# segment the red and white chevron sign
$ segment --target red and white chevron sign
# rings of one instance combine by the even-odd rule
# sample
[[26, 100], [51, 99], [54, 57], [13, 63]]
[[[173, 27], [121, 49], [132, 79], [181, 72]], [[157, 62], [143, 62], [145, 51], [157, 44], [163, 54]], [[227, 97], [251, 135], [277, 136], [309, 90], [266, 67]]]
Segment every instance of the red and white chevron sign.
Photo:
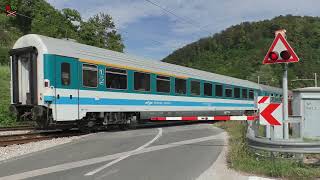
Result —
[[257, 103], [258, 101], [258, 104], [266, 103], [270, 103], [270, 97], [268, 96], [258, 96]]
[[260, 124], [263, 125], [276, 125], [274, 126], [280, 125], [283, 120], [283, 108], [282, 104], [276, 103], [266, 104], [268, 103], [263, 103], [259, 105], [259, 109], [260, 115], [259, 114]]

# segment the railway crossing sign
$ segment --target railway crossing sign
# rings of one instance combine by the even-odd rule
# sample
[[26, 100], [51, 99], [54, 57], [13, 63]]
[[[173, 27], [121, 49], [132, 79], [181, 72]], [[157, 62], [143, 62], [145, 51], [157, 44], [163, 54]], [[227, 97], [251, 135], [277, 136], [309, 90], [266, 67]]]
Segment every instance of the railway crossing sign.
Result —
[[281, 123], [283, 119], [282, 109], [283, 105], [279, 103], [262, 103], [259, 105], [259, 109], [260, 115], [259, 113], [260, 124], [263, 125], [272, 125], [276, 126], [281, 125]]
[[281, 63], [298, 62], [299, 60], [298, 56], [296, 54], [292, 48], [287, 41], [282, 33], [278, 33], [276, 36], [263, 61], [263, 64], [270, 64]]

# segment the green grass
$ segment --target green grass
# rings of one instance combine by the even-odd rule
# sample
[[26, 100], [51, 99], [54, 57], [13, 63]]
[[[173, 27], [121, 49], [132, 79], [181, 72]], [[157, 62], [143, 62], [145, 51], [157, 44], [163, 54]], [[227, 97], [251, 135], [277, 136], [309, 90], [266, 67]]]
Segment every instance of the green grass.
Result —
[[297, 160], [288, 159], [280, 158], [272, 158], [269, 156], [259, 156], [253, 151], [249, 149], [245, 140], [246, 128], [246, 124], [241, 123], [237, 122], [220, 122], [215, 124], [217, 126], [227, 131], [230, 137], [229, 142], [229, 150], [227, 158], [229, 167], [239, 171], [265, 176], [285, 178], [292, 179], [313, 179], [320, 176], [320, 167], [308, 166]]
[[0, 64], [0, 126], [12, 126], [16, 124], [16, 123], [15, 119], [11, 116], [8, 110], [8, 109], [10, 102], [10, 68], [7, 66], [1, 66]]

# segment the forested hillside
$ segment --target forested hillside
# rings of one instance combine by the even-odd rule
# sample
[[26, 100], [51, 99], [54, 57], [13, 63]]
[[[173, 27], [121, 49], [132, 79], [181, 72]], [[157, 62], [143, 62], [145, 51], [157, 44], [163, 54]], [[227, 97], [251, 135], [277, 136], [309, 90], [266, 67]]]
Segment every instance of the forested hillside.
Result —
[[[9, 59], [8, 54], [8, 50], [12, 47], [14, 42], [21, 36], [25, 34], [34, 33], [59, 38], [70, 38], [82, 43], [108, 49], [122, 52], [124, 48], [124, 44], [122, 42], [121, 36], [115, 29], [114, 23], [109, 15], [102, 13], [100, 13], [91, 17], [85, 22], [78, 11], [70, 9], [57, 10], [44, 0], [0, 0], [1, 13], [0, 16], [0, 64], [7, 64]], [[4, 12], [4, 7], [8, 4], [16, 7], [18, 13], [16, 17], [7, 17]]]
[[277, 86], [281, 85], [282, 71], [282, 65], [277, 64], [273, 65], [262, 65], [262, 61], [270, 46], [274, 37], [274, 31], [280, 29], [287, 29], [287, 39], [298, 55], [300, 59], [300, 63], [290, 64], [289, 69], [289, 85], [291, 88], [308, 86], [314, 86], [313, 81], [308, 81], [290, 82], [297, 77], [302, 78], [314, 78], [313, 72], [320, 74], [320, 17], [303, 17], [287, 15], [288, 16], [280, 16], [273, 19], [256, 22], [245, 22], [238, 25], [232, 26], [221, 32], [213, 35], [212, 37], [206, 37], [175, 51], [167, 57], [163, 59], [163, 61], [190, 67], [212, 72], [249, 80], [257, 82], [257, 76], [259, 75], [262, 83]]

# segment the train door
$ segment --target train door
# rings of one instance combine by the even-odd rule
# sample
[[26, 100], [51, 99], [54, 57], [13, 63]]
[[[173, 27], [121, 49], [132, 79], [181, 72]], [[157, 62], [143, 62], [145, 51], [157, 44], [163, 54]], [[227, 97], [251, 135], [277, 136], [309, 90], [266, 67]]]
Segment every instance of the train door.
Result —
[[56, 99], [55, 103], [56, 109], [56, 121], [72, 121], [78, 119], [79, 107], [79, 85], [78, 80], [79, 82], [78, 67], [79, 63], [77, 59], [59, 56], [56, 56], [55, 63], [56, 61], [55, 74], [55, 84], [56, 82], [55, 89], [55, 95]]
[[36, 105], [37, 103], [37, 52], [35, 48], [31, 47], [26, 47], [28, 48], [12, 49], [10, 53], [12, 60], [11, 64], [12, 72], [12, 104], [32, 105]]

